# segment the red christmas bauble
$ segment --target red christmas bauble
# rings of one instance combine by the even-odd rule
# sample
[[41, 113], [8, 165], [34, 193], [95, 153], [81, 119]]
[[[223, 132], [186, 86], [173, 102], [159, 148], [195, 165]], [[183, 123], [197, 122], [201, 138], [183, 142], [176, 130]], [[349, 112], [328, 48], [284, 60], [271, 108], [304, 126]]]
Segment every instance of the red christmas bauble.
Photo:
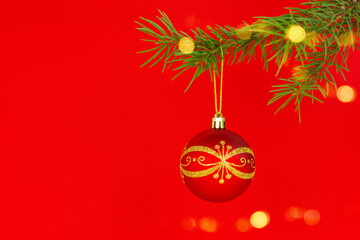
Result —
[[231, 131], [224, 129], [211, 129], [202, 132], [191, 139], [186, 145], [180, 159], [180, 172], [184, 182], [191, 192], [200, 198], [207, 201], [214, 202], [223, 202], [231, 200], [242, 194], [247, 188], [251, 182], [255, 172], [255, 166], [254, 155], [251, 149], [245, 140], [237, 134]]

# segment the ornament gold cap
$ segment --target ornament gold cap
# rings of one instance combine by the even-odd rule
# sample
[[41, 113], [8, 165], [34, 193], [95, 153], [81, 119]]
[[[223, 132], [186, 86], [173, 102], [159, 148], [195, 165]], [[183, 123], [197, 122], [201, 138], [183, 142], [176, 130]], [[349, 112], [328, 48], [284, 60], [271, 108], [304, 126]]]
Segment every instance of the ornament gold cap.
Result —
[[215, 116], [212, 119], [212, 123], [211, 128], [214, 129], [225, 129], [225, 119], [221, 113], [217, 112], [216, 114], [215, 112]]

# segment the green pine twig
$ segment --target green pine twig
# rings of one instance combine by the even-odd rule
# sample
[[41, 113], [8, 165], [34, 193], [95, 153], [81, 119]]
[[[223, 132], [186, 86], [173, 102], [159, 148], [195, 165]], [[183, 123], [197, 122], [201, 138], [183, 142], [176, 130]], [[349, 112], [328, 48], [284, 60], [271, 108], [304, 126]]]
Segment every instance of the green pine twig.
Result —
[[[161, 26], [150, 19], [141, 18], [144, 23], [137, 22], [139, 30], [153, 38], [144, 40], [156, 45], [151, 48], [138, 53], [144, 53], [153, 52], [153, 54], [141, 67], [147, 65], [151, 67], [164, 60], [163, 70], [171, 67], [178, 72], [173, 79], [185, 72], [195, 68], [194, 74], [186, 90], [186, 92], [196, 78], [209, 69], [211, 76], [213, 70], [219, 75], [219, 64], [222, 59], [221, 48], [223, 49], [227, 64], [233, 64], [243, 61], [249, 61], [256, 56], [256, 48], [261, 49], [261, 58], [264, 62], [264, 69], [268, 70], [268, 62], [274, 60], [278, 67], [277, 76], [282, 67], [291, 57], [300, 63], [299, 73], [290, 78], [281, 80], [287, 82], [286, 84], [273, 86], [274, 97], [268, 101], [268, 105], [286, 98], [275, 113], [287, 106], [291, 101], [295, 102], [295, 111], [298, 111], [300, 120], [300, 108], [303, 98], [307, 97], [314, 101], [323, 102], [313, 94], [318, 91], [325, 99], [329, 91], [329, 84], [336, 86], [336, 80], [333, 75], [333, 71], [338, 72], [345, 78], [344, 71], [349, 71], [347, 64], [347, 59], [350, 49], [360, 49], [359, 33], [360, 11], [360, 5], [358, 0], [311, 0], [301, 4], [305, 8], [288, 8], [289, 14], [273, 17], [256, 17], [256, 21], [252, 24], [245, 23], [245, 27], [238, 29], [228, 26], [223, 26], [208, 27], [207, 31], [199, 28], [191, 30], [193, 37], [182, 31], [178, 31], [164, 12], [159, 11], [160, 15], [157, 19], [161, 22]], [[304, 41], [297, 43], [290, 41], [287, 32], [292, 25], [298, 25], [304, 28], [306, 32], [306, 37]], [[184, 54], [179, 51], [178, 46], [179, 42], [184, 36], [194, 40], [195, 48], [191, 54]], [[326, 90], [320, 86], [324, 82], [326, 86]], [[180, 66], [172, 67], [175, 62]]]

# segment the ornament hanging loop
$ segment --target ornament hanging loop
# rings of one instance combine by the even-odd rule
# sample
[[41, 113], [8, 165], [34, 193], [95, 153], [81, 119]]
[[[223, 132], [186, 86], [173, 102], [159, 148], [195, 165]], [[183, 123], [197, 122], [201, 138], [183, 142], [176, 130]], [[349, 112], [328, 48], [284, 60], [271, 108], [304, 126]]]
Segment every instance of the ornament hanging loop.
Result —
[[224, 57], [223, 50], [221, 44], [222, 39], [220, 39], [221, 60], [220, 79], [219, 108], [218, 110], [217, 92], [216, 75], [215, 69], [214, 71], [213, 69], [214, 85], [215, 107], [215, 115], [212, 119], [212, 123], [211, 128], [214, 129], [225, 129], [225, 119], [222, 114], [221, 112], [222, 110], [222, 98], [223, 78], [223, 73]]
[[223, 50], [221, 44], [222, 39], [220, 39], [221, 60], [220, 77], [220, 84], [219, 101], [219, 108], [218, 110], [217, 92], [216, 76], [216, 72], [214, 69], [213, 72], [214, 92], [215, 102], [215, 112], [221, 114], [222, 110], [222, 98], [223, 80], [223, 73], [224, 57]]

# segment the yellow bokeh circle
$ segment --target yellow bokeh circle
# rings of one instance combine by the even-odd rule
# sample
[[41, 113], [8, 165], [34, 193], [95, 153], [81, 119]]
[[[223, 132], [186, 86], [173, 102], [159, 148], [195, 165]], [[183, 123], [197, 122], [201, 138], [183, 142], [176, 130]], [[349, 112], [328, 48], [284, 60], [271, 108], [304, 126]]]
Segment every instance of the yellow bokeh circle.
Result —
[[269, 224], [270, 218], [268, 213], [264, 211], [257, 211], [251, 215], [250, 221], [252, 226], [259, 229], [259, 228], [263, 228]]
[[356, 97], [356, 92], [352, 87], [347, 85], [342, 85], [344, 86], [339, 87], [337, 91], [337, 97], [341, 102], [348, 103], [354, 101]]
[[187, 37], [182, 37], [184, 38], [181, 38], [178, 44], [179, 49], [182, 53], [186, 54], [190, 54], [194, 51], [195, 45], [193, 40]]
[[292, 25], [294, 26], [289, 27], [287, 31], [287, 38], [291, 41], [295, 43], [297, 43], [302, 42], [305, 38], [306, 37], [306, 33], [305, 29], [301, 26], [297, 25]]

